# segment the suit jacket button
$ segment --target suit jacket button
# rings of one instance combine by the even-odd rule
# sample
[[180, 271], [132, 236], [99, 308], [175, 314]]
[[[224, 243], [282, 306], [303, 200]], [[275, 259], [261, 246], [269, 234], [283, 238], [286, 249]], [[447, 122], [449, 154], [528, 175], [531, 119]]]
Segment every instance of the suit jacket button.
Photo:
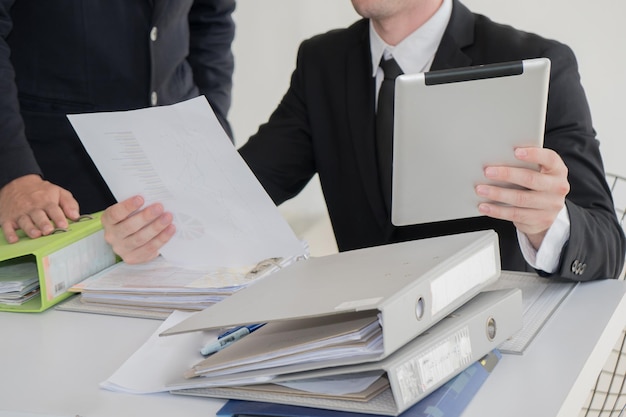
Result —
[[571, 271], [576, 275], [582, 275], [586, 266], [586, 264], [581, 262], [578, 260], [574, 260], [571, 266]]

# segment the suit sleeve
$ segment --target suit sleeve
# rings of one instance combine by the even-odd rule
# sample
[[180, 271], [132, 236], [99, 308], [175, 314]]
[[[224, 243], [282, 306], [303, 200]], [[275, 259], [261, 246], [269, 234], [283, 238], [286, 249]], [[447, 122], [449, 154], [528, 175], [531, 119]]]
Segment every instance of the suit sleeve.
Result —
[[10, 13], [14, 0], [0, 0], [0, 188], [14, 179], [27, 174], [42, 174], [33, 153], [26, 139], [24, 128], [24, 123], [20, 114], [15, 74], [10, 58], [11, 52], [6, 40], [12, 28]]
[[296, 66], [291, 78], [290, 86], [278, 106], [271, 115], [267, 123], [260, 126], [258, 132], [249, 139], [239, 150], [241, 155], [271, 198], [277, 205], [297, 195], [306, 185], [316, 172], [316, 168], [307, 103], [307, 94], [304, 81], [306, 71], [313, 71], [310, 59], [306, 58], [307, 40], [299, 48]]
[[200, 91], [206, 97], [229, 136], [232, 138], [232, 133], [227, 120], [227, 115], [231, 102], [232, 78], [234, 67], [234, 59], [231, 48], [235, 30], [235, 26], [232, 16], [235, 6], [235, 0], [196, 0], [189, 13], [190, 39], [190, 51], [188, 59], [193, 71], [194, 80]]
[[624, 260], [625, 240], [623, 231], [616, 217], [611, 193], [606, 180], [599, 145], [592, 123], [589, 107], [581, 84], [576, 59], [573, 53], [568, 47], [559, 44], [550, 48], [545, 55], [551, 59], [551, 72], [544, 146], [555, 150], [562, 157], [569, 171], [570, 192], [565, 199], [570, 218], [570, 238], [563, 250], [559, 268], [556, 273], [565, 278], [581, 281], [603, 278], [614, 278], [620, 274]]

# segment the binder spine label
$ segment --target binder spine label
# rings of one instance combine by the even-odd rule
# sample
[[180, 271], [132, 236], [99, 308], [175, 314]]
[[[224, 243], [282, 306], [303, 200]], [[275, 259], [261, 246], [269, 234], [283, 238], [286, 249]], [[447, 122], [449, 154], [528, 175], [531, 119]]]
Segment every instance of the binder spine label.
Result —
[[431, 311], [431, 315], [435, 315], [472, 289], [477, 286], [487, 281], [495, 275], [498, 271], [496, 270], [499, 263], [494, 261], [497, 252], [494, 247], [495, 243], [493, 243], [479, 251], [475, 255], [468, 258], [444, 273], [431, 283], [432, 302]]
[[400, 396], [397, 399], [403, 407], [413, 404], [425, 392], [438, 383], [443, 382], [458, 371], [470, 365], [472, 361], [472, 349], [469, 328], [466, 326], [428, 350], [406, 362], [396, 370]]
[[100, 230], [61, 249], [43, 258], [43, 264], [46, 287], [46, 299], [50, 301], [64, 293], [73, 285], [115, 263], [115, 255], [112, 249], [104, 239], [104, 231]]

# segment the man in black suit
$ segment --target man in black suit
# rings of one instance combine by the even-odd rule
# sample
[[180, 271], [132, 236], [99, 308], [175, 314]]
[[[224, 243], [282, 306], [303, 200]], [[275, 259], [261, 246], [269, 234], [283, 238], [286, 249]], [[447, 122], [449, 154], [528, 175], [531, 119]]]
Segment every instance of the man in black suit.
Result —
[[[580, 83], [575, 57], [566, 45], [492, 22], [484, 16], [473, 14], [457, 0], [411, 0], [407, 1], [351, 0], [362, 19], [348, 28], [317, 36], [302, 43], [289, 89], [270, 119], [239, 151], [277, 205], [298, 194], [314, 174], [318, 172], [339, 249], [346, 250], [400, 241], [492, 228], [499, 234], [503, 269], [533, 271], [576, 280], [589, 280], [619, 276], [624, 258], [624, 235], [617, 221], [586, 99]], [[484, 203], [479, 205], [482, 217], [403, 227], [392, 227], [381, 181], [375, 138], [377, 89], [384, 75], [377, 63], [393, 57], [404, 72], [417, 72], [518, 60], [537, 57], [548, 57], [552, 63], [544, 148], [511, 149], [519, 160], [539, 165], [540, 171], [499, 166], [485, 167], [485, 178], [522, 187], [515, 188], [478, 185], [475, 193], [498, 204]], [[129, 219], [127, 215], [140, 207], [142, 200], [137, 197], [109, 208], [102, 219], [114, 248], [128, 262], [139, 262], [152, 258], [175, 231], [170, 215], [157, 203]], [[441, 169], [453, 169], [454, 161], [450, 165]]]
[[234, 32], [232, 16], [236, 0], [0, 0], [0, 224], [9, 242], [18, 241], [14, 230], [21, 228], [32, 238], [53, 231], [52, 222], [61, 227], [67, 226], [67, 218], [76, 219], [80, 212], [90, 213], [104, 209], [114, 203], [114, 199], [66, 118], [67, 113], [126, 110], [178, 102], [201, 94], [205, 95], [228, 133], [230, 129], [226, 120], [229, 107], [234, 63], [231, 48]]

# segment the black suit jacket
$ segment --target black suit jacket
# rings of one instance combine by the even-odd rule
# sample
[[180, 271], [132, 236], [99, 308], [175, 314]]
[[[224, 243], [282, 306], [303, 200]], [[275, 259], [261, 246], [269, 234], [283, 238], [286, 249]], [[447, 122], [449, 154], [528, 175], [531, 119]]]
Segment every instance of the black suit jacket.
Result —
[[150, 106], [155, 92], [157, 104], [169, 104], [204, 94], [227, 130], [226, 115], [230, 105], [233, 65], [233, 58], [230, 47], [234, 36], [234, 25], [231, 15], [235, 6], [235, 0], [0, 0], [0, 187], [19, 176], [35, 173], [71, 191], [77, 199], [83, 212], [102, 210], [115, 201], [66, 119], [66, 114], [99, 111], [126, 110]]
[[[361, 20], [350, 27], [317, 36], [302, 43], [289, 89], [270, 119], [239, 151], [277, 204], [296, 195], [316, 172], [319, 176], [339, 250], [347, 250], [399, 241], [493, 228], [499, 235], [503, 268], [513, 270], [532, 270], [521, 255], [513, 223], [481, 217], [397, 228], [391, 225], [378, 182], [374, 135], [374, 93], [367, 20]], [[571, 189], [566, 201], [571, 221], [571, 235], [562, 255], [559, 276], [577, 280], [617, 277], [621, 269], [624, 256], [624, 236], [616, 218], [610, 193], [605, 180], [602, 162], [586, 99], [580, 83], [575, 57], [568, 46], [492, 22], [483, 16], [473, 14], [459, 2], [455, 1], [451, 18], [432, 65], [433, 70], [548, 56], [552, 63], [545, 140], [545, 146], [558, 152], [568, 166]], [[458, 156], [451, 150], [451, 167]], [[424, 196], [424, 204], [428, 204], [428, 196]], [[429, 181], [426, 177], [415, 181]]]

